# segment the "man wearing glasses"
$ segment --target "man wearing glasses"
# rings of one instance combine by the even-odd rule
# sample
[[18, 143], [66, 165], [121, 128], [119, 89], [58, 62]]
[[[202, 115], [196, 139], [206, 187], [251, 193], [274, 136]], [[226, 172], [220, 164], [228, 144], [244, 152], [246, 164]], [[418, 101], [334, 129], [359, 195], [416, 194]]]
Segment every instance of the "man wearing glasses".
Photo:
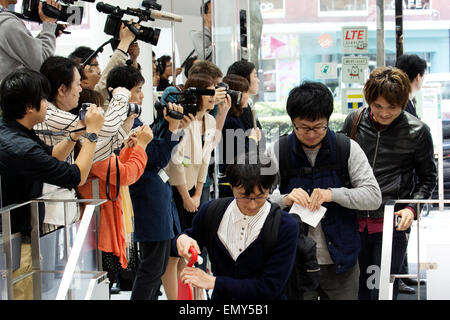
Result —
[[[281, 142], [275, 145], [275, 153], [272, 157], [278, 159], [280, 166], [280, 195], [274, 192], [270, 199], [280, 204], [282, 208], [290, 207], [295, 203], [316, 214], [321, 206], [327, 209], [324, 216], [315, 228], [304, 223], [305, 233], [317, 243], [317, 259], [320, 267], [319, 276], [319, 286], [316, 291], [305, 292], [303, 299], [357, 300], [358, 294], [359, 267], [357, 261], [360, 244], [355, 210], [368, 210], [378, 208], [381, 202], [381, 192], [366, 156], [358, 144], [341, 134], [337, 134], [328, 128], [328, 122], [333, 110], [333, 96], [324, 84], [312, 82], [305, 82], [290, 92], [286, 107], [294, 128], [291, 134], [280, 138], [280, 140], [287, 139], [287, 151], [281, 151]], [[343, 181], [338, 159], [343, 158], [343, 145], [349, 149], [348, 158], [341, 161], [348, 171], [348, 181]]]
[[[192, 228], [186, 230], [174, 240], [178, 254], [186, 259], [190, 258], [189, 248], [193, 246], [199, 252], [201, 247], [206, 246], [210, 258], [213, 275], [208, 274], [199, 268], [187, 267], [180, 273], [182, 281], [207, 290], [213, 290], [211, 300], [272, 300], [285, 299], [284, 288], [293, 267], [298, 237], [298, 224], [288, 213], [280, 210], [279, 206], [266, 201], [270, 190], [276, 178], [276, 171], [270, 172], [270, 160], [261, 155], [258, 159], [256, 154], [241, 154], [234, 163], [228, 166], [226, 173], [233, 192], [234, 198], [217, 199], [204, 204], [193, 219]], [[267, 231], [266, 227], [278, 225], [278, 230], [273, 227]], [[211, 220], [210, 215], [216, 216]], [[273, 242], [266, 240], [272, 238]], [[276, 237], [270, 236], [277, 233]]]

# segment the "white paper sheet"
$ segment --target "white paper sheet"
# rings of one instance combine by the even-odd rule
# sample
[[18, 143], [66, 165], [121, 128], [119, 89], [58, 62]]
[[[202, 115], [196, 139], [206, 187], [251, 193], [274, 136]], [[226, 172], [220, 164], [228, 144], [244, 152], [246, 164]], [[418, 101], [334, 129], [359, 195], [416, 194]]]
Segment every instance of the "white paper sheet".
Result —
[[290, 213], [298, 214], [303, 222], [315, 228], [316, 228], [318, 224], [324, 215], [327, 209], [327, 208], [321, 206], [319, 210], [313, 212], [309, 209], [301, 206], [301, 205], [294, 203], [292, 207], [291, 208]]

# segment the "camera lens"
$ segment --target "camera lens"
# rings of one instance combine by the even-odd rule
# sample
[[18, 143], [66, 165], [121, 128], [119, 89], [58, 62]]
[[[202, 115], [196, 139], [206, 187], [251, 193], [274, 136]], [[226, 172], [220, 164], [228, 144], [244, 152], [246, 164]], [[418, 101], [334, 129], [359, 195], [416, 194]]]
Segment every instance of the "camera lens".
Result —
[[139, 117], [141, 115], [142, 109], [140, 106], [140, 105], [133, 103], [129, 103], [129, 108], [127, 116], [129, 116], [133, 114], [135, 114]]

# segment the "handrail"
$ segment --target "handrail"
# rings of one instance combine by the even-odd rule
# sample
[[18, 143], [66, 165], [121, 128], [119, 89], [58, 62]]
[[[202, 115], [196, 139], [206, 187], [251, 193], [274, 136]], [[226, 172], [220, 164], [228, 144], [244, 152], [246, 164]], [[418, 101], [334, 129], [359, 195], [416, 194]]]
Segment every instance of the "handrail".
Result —
[[[14, 299], [13, 283], [12, 248], [12, 239], [21, 236], [20, 232], [11, 235], [11, 211], [27, 205], [31, 205], [31, 223], [32, 229], [31, 233], [32, 271], [24, 276], [37, 273], [40, 269], [40, 252], [39, 243], [40, 236], [39, 232], [38, 203], [64, 203], [65, 229], [67, 243], [68, 238], [67, 229], [68, 225], [66, 219], [66, 208], [68, 203], [89, 203], [86, 207], [92, 208], [93, 212], [96, 208], [98, 213], [100, 205], [107, 201], [106, 199], [46, 199], [46, 197], [55, 195], [66, 189], [59, 188], [53, 191], [43, 194], [41, 197], [23, 202], [19, 204], [12, 204], [5, 207], [0, 207], [0, 217], [2, 220], [2, 229], [1, 238], [5, 256], [6, 264], [6, 281], [7, 285], [8, 299]], [[41, 283], [39, 273], [33, 280], [34, 297], [38, 300], [41, 296]], [[87, 180], [92, 182], [93, 193], [94, 197], [99, 197], [98, 178], [91, 178]], [[68, 248], [68, 242], [66, 245], [66, 254], [70, 256]], [[101, 258], [97, 252], [97, 263]], [[84, 242], [86, 233], [82, 239], [77, 241]], [[88, 225], [93, 217], [91, 212]], [[83, 216], [82, 221], [88, 219]], [[65, 275], [67, 270], [63, 271]], [[98, 215], [95, 216], [98, 220]], [[79, 233], [77, 233], [77, 239]]]
[[[392, 242], [393, 234], [394, 208], [396, 204], [411, 204], [413, 203], [418, 204], [417, 213], [417, 258], [418, 266], [417, 275], [404, 275], [403, 278], [407, 277], [409, 278], [416, 277], [420, 284], [420, 238], [419, 239], [421, 212], [420, 204], [432, 204], [436, 203], [441, 204], [450, 204], [450, 200], [438, 200], [401, 199], [399, 200], [388, 200], [385, 205], [383, 225], [382, 250], [379, 287], [379, 300], [392, 300], [393, 292], [393, 282], [391, 282], [391, 272], [390, 274], [391, 266]], [[418, 287], [418, 300], [420, 300], [420, 285]], [[401, 277], [396, 275], [392, 275], [392, 277]]]

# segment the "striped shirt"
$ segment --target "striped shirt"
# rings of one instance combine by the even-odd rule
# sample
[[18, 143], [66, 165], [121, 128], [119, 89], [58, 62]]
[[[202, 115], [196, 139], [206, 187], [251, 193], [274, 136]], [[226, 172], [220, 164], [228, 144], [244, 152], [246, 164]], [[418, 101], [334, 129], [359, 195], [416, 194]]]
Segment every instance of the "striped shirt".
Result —
[[270, 203], [266, 201], [257, 214], [253, 216], [244, 215], [239, 209], [235, 200], [233, 200], [228, 207], [225, 212], [217, 232], [219, 238], [235, 262], [239, 255], [258, 237], [266, 219], [270, 211], [271, 205]]
[[[123, 91], [116, 92], [109, 104], [109, 107], [104, 117], [104, 124], [98, 136], [93, 162], [95, 162], [107, 159], [112, 154], [113, 150], [121, 146], [127, 134], [121, 127], [127, 117], [128, 109], [128, 101], [130, 97], [129, 91]], [[34, 126], [34, 130], [36, 130], [39, 137], [42, 141], [48, 145], [53, 146], [65, 139], [69, 130], [75, 130], [78, 120], [78, 116], [66, 111], [60, 109], [49, 102], [45, 121]], [[56, 132], [67, 131], [67, 134], [63, 135], [54, 136], [38, 132], [43, 130]], [[71, 155], [68, 159], [69, 163], [73, 163], [73, 151]]]

